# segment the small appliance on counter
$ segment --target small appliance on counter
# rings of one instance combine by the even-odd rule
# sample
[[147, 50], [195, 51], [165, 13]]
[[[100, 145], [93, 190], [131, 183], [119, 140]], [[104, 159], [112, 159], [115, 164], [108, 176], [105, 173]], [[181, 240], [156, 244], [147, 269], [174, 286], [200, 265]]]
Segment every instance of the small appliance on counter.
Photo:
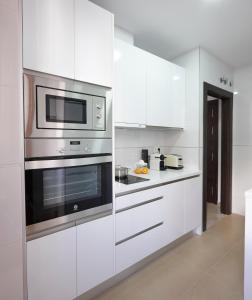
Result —
[[160, 153], [160, 148], [158, 148], [158, 153], [155, 153], [150, 156], [150, 169], [160, 171], [164, 171], [166, 169], [165, 166], [165, 160], [166, 156]]
[[150, 167], [149, 164], [149, 158], [148, 149], [142, 149], [141, 154], [141, 159], [146, 163], [148, 168]]
[[123, 167], [120, 165], [116, 165], [115, 168], [115, 178], [116, 180], [120, 180], [125, 179], [128, 175], [129, 168], [125, 167]]
[[175, 154], [168, 154], [170, 155], [166, 155], [165, 162], [165, 167], [171, 169], [177, 169], [175, 170], [183, 169], [183, 159], [181, 155]]

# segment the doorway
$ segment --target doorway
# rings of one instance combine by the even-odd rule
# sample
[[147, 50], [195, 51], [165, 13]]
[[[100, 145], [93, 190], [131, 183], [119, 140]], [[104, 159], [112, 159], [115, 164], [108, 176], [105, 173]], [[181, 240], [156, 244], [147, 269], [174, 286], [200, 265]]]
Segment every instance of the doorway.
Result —
[[204, 82], [204, 111], [203, 120], [204, 126], [203, 149], [203, 231], [207, 229], [209, 223], [213, 222], [214, 218], [221, 218], [223, 214], [227, 215], [232, 213], [232, 139], [233, 117], [233, 94], [227, 91]]

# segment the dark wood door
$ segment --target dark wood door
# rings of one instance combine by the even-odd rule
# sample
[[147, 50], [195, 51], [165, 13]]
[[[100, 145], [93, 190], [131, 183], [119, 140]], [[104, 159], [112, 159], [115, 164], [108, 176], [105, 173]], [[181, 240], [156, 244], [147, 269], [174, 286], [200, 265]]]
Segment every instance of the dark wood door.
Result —
[[207, 102], [207, 108], [208, 114], [207, 118], [208, 122], [207, 131], [207, 143], [208, 147], [207, 152], [207, 201], [213, 203], [218, 204], [218, 129], [219, 109], [219, 105], [218, 100], [212, 100]]

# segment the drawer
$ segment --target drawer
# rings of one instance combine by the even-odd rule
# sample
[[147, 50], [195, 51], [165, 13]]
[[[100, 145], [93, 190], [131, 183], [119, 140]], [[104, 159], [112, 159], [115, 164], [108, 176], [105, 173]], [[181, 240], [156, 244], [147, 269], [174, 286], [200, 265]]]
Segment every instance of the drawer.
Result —
[[152, 199], [148, 202], [144, 202], [136, 205], [132, 208], [127, 208], [120, 210], [116, 214], [116, 241], [117, 243], [122, 241], [161, 222], [163, 222], [163, 199], [161, 197]]
[[116, 245], [116, 274], [122, 271], [143, 259], [149, 255], [160, 249], [163, 245], [162, 239], [163, 229], [163, 223], [159, 223], [154, 226], [146, 231], [126, 241]]
[[163, 187], [156, 187], [158, 188], [154, 188], [141, 191], [118, 197], [116, 197], [115, 205], [116, 209], [116, 211], [129, 207], [145, 202], [149, 201], [156, 198], [163, 197]]

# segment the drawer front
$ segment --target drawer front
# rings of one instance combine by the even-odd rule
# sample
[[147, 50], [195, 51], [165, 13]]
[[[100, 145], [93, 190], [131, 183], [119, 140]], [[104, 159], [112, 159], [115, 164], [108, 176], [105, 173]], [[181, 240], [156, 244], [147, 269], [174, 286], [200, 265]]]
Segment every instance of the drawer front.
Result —
[[146, 202], [139, 204], [133, 208], [127, 208], [116, 213], [116, 243], [119, 243], [124, 240], [161, 222], [163, 222], [163, 199], [160, 197], [153, 199], [146, 203]]
[[157, 187], [159, 188], [154, 188], [138, 192], [129, 194], [124, 196], [116, 197], [116, 204], [115, 202], [116, 207], [116, 211], [124, 209], [141, 203], [146, 202], [159, 197], [163, 197], [163, 187]]
[[143, 259], [149, 255], [160, 249], [163, 245], [162, 241], [163, 225], [162, 223], [159, 223], [152, 227], [153, 228], [146, 229], [146, 231], [126, 241], [116, 245], [116, 274], [122, 271]]

